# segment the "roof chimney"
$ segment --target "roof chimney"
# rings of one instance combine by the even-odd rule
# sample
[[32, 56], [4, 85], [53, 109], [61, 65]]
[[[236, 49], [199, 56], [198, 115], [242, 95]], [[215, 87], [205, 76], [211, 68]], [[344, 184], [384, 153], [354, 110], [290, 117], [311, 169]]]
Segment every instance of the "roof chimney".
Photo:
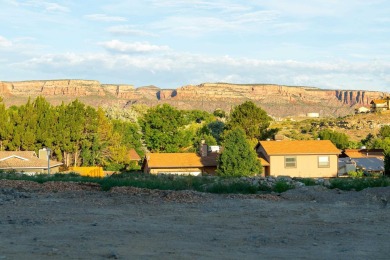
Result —
[[199, 155], [202, 157], [206, 157], [208, 154], [208, 148], [207, 144], [206, 144], [204, 139], [202, 139], [200, 143], [199, 150]]
[[47, 160], [48, 158], [48, 152], [46, 148], [42, 148], [44, 149], [39, 149], [38, 153], [38, 157], [39, 159], [43, 159]]

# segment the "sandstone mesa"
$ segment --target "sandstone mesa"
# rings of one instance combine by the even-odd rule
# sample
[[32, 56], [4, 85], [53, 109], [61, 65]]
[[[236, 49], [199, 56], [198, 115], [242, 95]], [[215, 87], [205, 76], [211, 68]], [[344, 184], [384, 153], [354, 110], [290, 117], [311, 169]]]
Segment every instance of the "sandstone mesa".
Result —
[[133, 104], [144, 104], [151, 106], [163, 103], [168, 103], [180, 109], [199, 109], [211, 112], [217, 109], [230, 110], [233, 106], [248, 100], [253, 101], [264, 109], [271, 115], [278, 117], [304, 115], [308, 113], [318, 113], [322, 116], [341, 116], [352, 113], [356, 107], [364, 106], [369, 107], [371, 100], [386, 97], [388, 93], [376, 91], [354, 90], [328, 90], [312, 87], [288, 86], [268, 84], [240, 84], [218, 83], [205, 83], [198, 85], [189, 85], [173, 89], [163, 89], [153, 86], [140, 87], [136, 88], [132, 85], [116, 84], [103, 84], [95, 80], [80, 80], [71, 79], [67, 80], [48, 80], [18, 81], [12, 82], [0, 81], [0, 96], [4, 97], [4, 101], [7, 106], [24, 104], [29, 97], [33, 98], [43, 96], [54, 105], [63, 102], [69, 102], [77, 98], [81, 101], [91, 106], [114, 105], [124, 108]]

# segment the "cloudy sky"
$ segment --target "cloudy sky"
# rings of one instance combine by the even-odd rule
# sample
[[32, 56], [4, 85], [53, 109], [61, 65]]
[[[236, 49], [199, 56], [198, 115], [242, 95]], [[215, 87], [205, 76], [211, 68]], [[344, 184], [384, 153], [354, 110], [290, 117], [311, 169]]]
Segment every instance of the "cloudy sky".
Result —
[[161, 88], [175, 88], [185, 85], [209, 82], [250, 83], [266, 83], [307, 86], [334, 89], [358, 89], [390, 91], [390, 0], [249, 0], [245, 1], [227, 0], [208, 1], [204, 0], [112, 0], [108, 1], [94, 0], [41, 1], [35, 0], [0, 0], [0, 81], [12, 81], [46, 79], [92, 79], [115, 84], [132, 84], [136, 86], [155, 85]]

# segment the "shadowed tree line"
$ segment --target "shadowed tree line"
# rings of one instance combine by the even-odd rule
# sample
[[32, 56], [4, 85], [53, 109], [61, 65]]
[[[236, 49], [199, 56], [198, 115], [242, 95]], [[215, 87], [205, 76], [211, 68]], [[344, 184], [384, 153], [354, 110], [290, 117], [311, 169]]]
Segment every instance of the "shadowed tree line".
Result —
[[63, 162], [67, 166], [73, 166], [80, 165], [84, 166], [99, 165], [109, 168], [113, 168], [123, 167], [130, 163], [128, 153], [129, 149], [134, 148], [140, 152], [141, 144], [140, 140], [141, 136], [137, 125], [131, 122], [115, 120], [110, 120], [101, 108], [96, 109], [86, 105], [76, 100], [68, 104], [63, 104], [54, 107], [41, 96], [32, 101], [29, 99], [25, 105], [17, 106], [13, 106], [7, 109], [0, 99], [0, 150], [21, 151], [30, 150], [37, 151], [44, 147], [48, 147], [52, 149], [53, 153], [53, 158]]

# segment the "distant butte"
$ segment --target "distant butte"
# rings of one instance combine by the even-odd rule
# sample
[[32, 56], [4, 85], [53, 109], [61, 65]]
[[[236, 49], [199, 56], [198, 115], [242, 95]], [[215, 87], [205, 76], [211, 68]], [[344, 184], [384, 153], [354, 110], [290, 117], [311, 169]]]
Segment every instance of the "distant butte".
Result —
[[268, 84], [240, 84], [218, 83], [206, 83], [198, 85], [191, 85], [180, 87], [176, 89], [161, 89], [155, 86], [148, 86], [136, 88], [132, 85], [118, 84], [103, 84], [95, 80], [44, 80], [9, 82], [0, 82], [0, 96], [7, 97], [3, 99], [7, 106], [24, 104], [29, 97], [34, 98], [38, 96], [43, 96], [54, 105], [64, 102], [70, 102], [76, 98], [85, 103], [92, 106], [112, 105], [119, 106], [124, 108], [133, 104], [145, 104], [149, 106], [165, 103], [170, 104], [180, 109], [199, 109], [211, 112], [218, 108], [228, 111], [234, 106], [250, 99], [264, 109], [272, 116], [279, 117], [304, 115], [308, 113], [318, 113], [322, 116], [342, 116], [353, 113], [354, 108], [362, 106], [368, 107], [372, 99], [384, 98], [388, 93], [375, 91], [355, 90], [327, 90], [313, 87], [295, 86], [287, 86]]

